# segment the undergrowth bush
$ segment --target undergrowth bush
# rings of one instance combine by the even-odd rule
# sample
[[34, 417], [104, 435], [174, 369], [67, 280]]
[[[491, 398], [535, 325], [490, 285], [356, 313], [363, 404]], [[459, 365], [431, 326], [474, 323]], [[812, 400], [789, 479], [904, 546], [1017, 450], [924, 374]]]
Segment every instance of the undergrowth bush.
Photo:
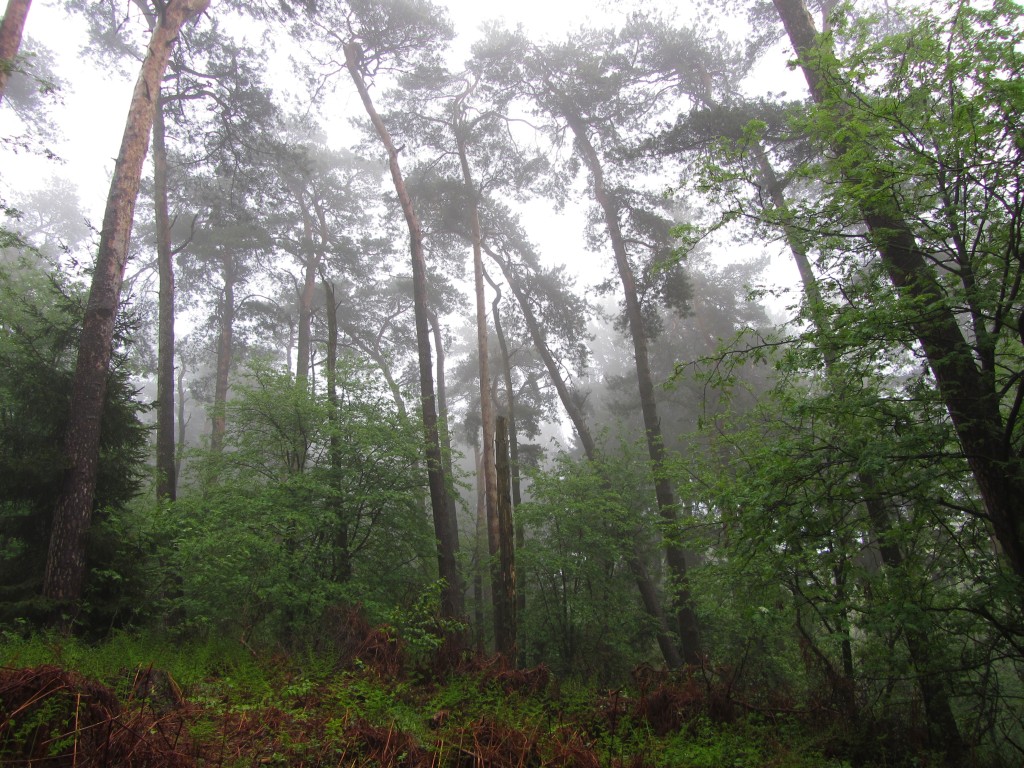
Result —
[[[698, 676], [662, 676], [636, 687], [601, 688], [575, 680], [554, 681], [545, 668], [511, 669], [498, 659], [465, 662], [442, 677], [422, 678], [407, 673], [389, 674], [356, 656], [346, 659], [314, 652], [256, 656], [235, 640], [215, 639], [181, 645], [162, 636], [118, 633], [99, 646], [51, 634], [27, 636], [9, 632], [0, 637], [0, 662], [22, 699], [28, 694], [16, 687], [34, 679], [59, 679], [59, 701], [36, 696], [31, 712], [17, 718], [5, 709], [6, 697], [0, 693], [0, 761], [19, 758], [26, 750], [61, 756], [90, 741], [75, 728], [76, 697], [94, 695], [109, 703], [107, 720], [137, 724], [174, 736], [173, 759], [181, 766], [295, 765], [426, 766], [457, 768], [464, 765], [606, 768], [918, 768], [939, 765], [936, 756], [917, 750], [872, 749], [852, 723], [817, 721], [810, 710], [756, 714], [741, 707], [729, 710], [716, 701], [715, 683]], [[379, 626], [370, 632], [387, 636]]]

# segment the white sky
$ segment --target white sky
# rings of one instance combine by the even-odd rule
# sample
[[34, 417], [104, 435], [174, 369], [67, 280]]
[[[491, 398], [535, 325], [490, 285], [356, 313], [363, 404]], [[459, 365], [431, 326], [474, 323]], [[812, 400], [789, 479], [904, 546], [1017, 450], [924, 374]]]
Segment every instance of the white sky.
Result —
[[[104, 70], [92, 60], [78, 57], [78, 50], [84, 39], [84, 25], [79, 18], [67, 18], [55, 0], [36, 0], [27, 19], [26, 35], [51, 48], [58, 56], [58, 76], [65, 82], [61, 103], [53, 108], [53, 117], [64, 133], [64, 138], [51, 146], [62, 159], [59, 164], [25, 152], [12, 157], [6, 152], [0, 155], [0, 193], [5, 199], [18, 198], [17, 190], [44, 186], [52, 175], [71, 178], [79, 189], [82, 203], [92, 225], [98, 229], [135, 76], [123, 77], [113, 68]], [[536, 38], [557, 38], [584, 25], [613, 23], [620, 20], [634, 5], [582, 0], [520, 0], [516, 3], [450, 0], [446, 4], [468, 53], [468, 44], [478, 38], [480, 25], [489, 20], [503, 20], [509, 27], [521, 24]], [[548, 202], [539, 202], [531, 208], [547, 214], [547, 221], [530, 227], [532, 237], [546, 256], [556, 263], [566, 263], [579, 275], [583, 284], [594, 284], [607, 276], [609, 261], [586, 251], [583, 241], [583, 224], [578, 207], [553, 218]], [[791, 285], [796, 277], [787, 254], [773, 257], [772, 281]], [[362, 114], [356, 95], [341, 85], [335, 95], [342, 113]], [[778, 71], [770, 75], [770, 87], [778, 91], [791, 73], [786, 72], [780, 57]], [[0, 136], [9, 134], [10, 117], [0, 107]], [[660, 0], [670, 12], [693, 7]]]

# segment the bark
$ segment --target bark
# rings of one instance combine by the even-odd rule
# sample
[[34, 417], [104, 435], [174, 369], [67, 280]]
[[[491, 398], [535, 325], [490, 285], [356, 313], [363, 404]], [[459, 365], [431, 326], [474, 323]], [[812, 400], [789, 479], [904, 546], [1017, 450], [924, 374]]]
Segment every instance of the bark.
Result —
[[[515, 396], [508, 345], [500, 317], [500, 304], [502, 296], [500, 286], [489, 278], [486, 272], [482, 274], [495, 292], [495, 297], [492, 302], [492, 312], [496, 335], [501, 355], [502, 375], [506, 396], [506, 414], [508, 421], [509, 451], [512, 470], [511, 483], [511, 494], [513, 509], [518, 508], [522, 502], [518, 450], [518, 439], [516, 421]], [[517, 549], [522, 547], [524, 533], [522, 527], [516, 524], [516, 543]], [[523, 605], [523, 597], [520, 593], [519, 600], [520, 610]]]
[[683, 666], [684, 660], [669, 629], [667, 620], [657, 591], [647, 569], [639, 544], [634, 546], [631, 557], [627, 561], [627, 565], [637, 585], [645, 611], [655, 620], [657, 628], [657, 643], [664, 659], [669, 668], [677, 669]]
[[[437, 396], [439, 419], [439, 429], [442, 451], [442, 463], [447, 483], [454, 476], [451, 461], [452, 454], [451, 433], [449, 425], [447, 399], [445, 354], [441, 327], [436, 313], [431, 309], [427, 312], [436, 351], [436, 370]], [[459, 537], [457, 514], [457, 507], [454, 494], [450, 492], [446, 495], [448, 510], [448, 517], [451, 527], [451, 534], [457, 542]]]
[[481, 479], [483, 475], [483, 468], [480, 447], [474, 444], [474, 464], [477, 470], [476, 474], [477, 482], [476, 531], [474, 556], [475, 564], [473, 572], [474, 619], [476, 648], [477, 656], [483, 657], [485, 650], [485, 634], [483, 566], [483, 543], [486, 537], [487, 523], [485, 490]]
[[229, 387], [229, 381], [233, 350], [233, 327], [236, 309], [234, 292], [235, 282], [233, 259], [232, 254], [225, 254], [222, 260], [224, 285], [221, 306], [220, 328], [218, 337], [217, 356], [211, 442], [211, 448], [216, 452], [222, 451], [226, 429], [226, 404]]
[[[861, 210], [872, 234], [882, 234], [880, 254], [901, 296], [934, 301], [932, 313], [940, 332], [934, 338], [927, 321], [917, 320], [915, 327], [944, 396], [958, 387], [948, 380], [978, 372], [972, 360], [968, 369], [963, 366], [963, 348], [966, 344], [952, 314], [942, 318], [941, 292], [906, 223], [871, 210]], [[925, 631], [916, 627], [906, 627], [904, 633], [909, 655], [915, 671], [933, 743], [943, 745], [950, 761], [957, 762], [965, 754], [966, 748], [953, 713], [946, 685], [930, 669], [930, 645]], [[775, 0], [776, 7], [802, 63], [808, 85], [816, 102], [824, 101], [823, 71], [812, 65], [809, 56], [817, 38], [813, 23], [801, 1]], [[888, 569], [901, 570], [905, 557], [898, 545], [890, 539], [893, 515], [878, 493], [876, 480], [871, 473], [860, 472], [857, 479], [864, 490], [864, 501], [873, 538], [878, 541], [882, 562]], [[785, 234], [801, 274], [806, 299], [811, 305], [812, 318], [821, 333], [827, 332], [829, 324], [824, 316], [821, 295], [801, 238], [787, 224]], [[776, 208], [784, 212], [787, 206], [779, 184], [764, 153], [759, 152], [759, 162], [762, 178], [766, 181]], [[834, 379], [835, 352], [826, 347], [824, 353], [826, 375]], [[956, 354], [960, 362], [951, 368], [945, 360], [932, 361], [932, 354]], [[823, 50], [818, 55], [819, 66], [828, 61], [829, 51]], [[937, 365], [948, 379], [944, 392]], [[959, 435], [961, 428], [951, 406], [950, 413]], [[894, 236], [902, 251], [895, 249], [889, 234]]]
[[543, 361], [553, 385], [571, 421], [586, 455], [593, 460], [597, 453], [596, 444], [590, 432], [584, 415], [562, 374], [558, 364], [548, 346], [544, 329], [534, 313], [527, 296], [520, 288], [516, 276], [504, 258], [485, 246], [485, 251], [501, 270], [520, 307], [535, 347]]
[[[929, 255], [920, 247], [911, 228], [903, 217], [898, 201], [895, 197], [884, 206], [875, 199], [861, 202], [860, 212], [901, 302], [909, 308], [913, 330], [924, 351], [985, 506], [996, 537], [1008, 565], [1018, 577], [1024, 577], [1024, 509], [1018, 502], [1024, 495], [1024, 465], [1006, 435], [997, 395], [988, 376], [977, 366], [971, 346], [966, 341], [955, 316], [930, 265]], [[825, 104], [834, 94], [828, 80], [834, 61], [828, 45], [818, 45], [817, 29], [802, 0], [773, 0], [795, 51], [815, 103]], [[839, 143], [834, 149], [841, 158], [851, 147]], [[877, 188], [891, 188], [890, 179], [879, 178]], [[875, 175], [884, 176], [884, 171], [875, 170]]]
[[174, 426], [174, 324], [175, 320], [173, 255], [168, 208], [168, 164], [165, 140], [166, 131], [163, 110], [163, 99], [158, 95], [153, 127], [154, 198], [159, 283], [158, 300], [158, 337], [156, 463], [157, 474], [156, 493], [158, 499], [175, 500], [177, 471]]
[[77, 601], [81, 597], [85, 571], [85, 536], [90, 526], [98, 465], [101, 421], [116, 316], [143, 163], [147, 153], [160, 84], [176, 39], [183, 24], [206, 9], [209, 0], [170, 0], [154, 31], [135, 87], [105, 209], [96, 264], [82, 328], [65, 443], [66, 466], [61, 493], [55, 509], [43, 585], [43, 596], [60, 601]]
[[[500, 523], [495, 447], [495, 418], [490, 386], [489, 357], [489, 343], [481, 245], [482, 240], [477, 195], [468, 158], [464, 134], [466, 127], [461, 118], [461, 105], [457, 99], [453, 107], [453, 127], [464, 185], [469, 201], [469, 214], [473, 256], [474, 285], [475, 293], [479, 391], [482, 433], [482, 464], [488, 525], [489, 550], [492, 558], [507, 548], [501, 538], [503, 529]], [[508, 592], [510, 577], [504, 570], [504, 560], [492, 561], [492, 597], [494, 605], [495, 645], [497, 650], [511, 660], [515, 659], [515, 632], [514, 601], [510, 606]]]
[[413, 276], [414, 308], [421, 391], [421, 406], [426, 441], [425, 453], [433, 519], [438, 551], [439, 576], [442, 580], [441, 609], [444, 617], [461, 619], [463, 614], [462, 586], [457, 563], [458, 542], [455, 523], [451, 516], [439, 435], [437, 409], [432, 368], [428, 319], [427, 274], [423, 248], [421, 227], [405, 184], [398, 158], [399, 153], [384, 123], [375, 108], [363, 77], [360, 47], [355, 42], [344, 45], [346, 65], [365, 109], [388, 156], [390, 173], [410, 232], [410, 246]]
[[[598, 457], [597, 447], [580, 406], [570, 390], [547, 344], [545, 334], [525, 294], [520, 290], [514, 274], [505, 260], [489, 249], [484, 249], [502, 271], [520, 307], [535, 346], [543, 361], [562, 404], [574, 428], [589, 461], [594, 462]], [[680, 668], [684, 662], [673, 639], [656, 588], [636, 546], [626, 562], [637, 585], [645, 611], [652, 617], [657, 627], [657, 641], [666, 663], [671, 668]]]
[[[805, 298], [809, 306], [812, 321], [819, 330], [823, 332], [827, 329], [829, 324], [825, 316], [822, 295], [811, 262], [803, 236], [786, 216], [781, 225], [784, 234], [800, 276]], [[763, 187], [767, 189], [774, 208], [782, 214], [790, 210], [785, 198], [782, 185], [764, 149], [759, 144], [754, 147], [759, 172]], [[827, 347], [824, 351], [826, 365], [830, 365], [834, 359], [834, 353]]]
[[[516, 419], [515, 396], [508, 345], [501, 321], [500, 308], [502, 293], [499, 285], [492, 281], [486, 272], [482, 273], [495, 292], [495, 297], [492, 302], [492, 312], [496, 335], [501, 353], [502, 374], [506, 395], [506, 415], [508, 422], [509, 459], [511, 470], [511, 497], [513, 514], [522, 504], [517, 427]], [[517, 521], [515, 525], [515, 548], [518, 553], [525, 547], [525, 531], [522, 523]], [[523, 616], [526, 604], [524, 590], [516, 590], [516, 608], [517, 616]]]
[[494, 597], [495, 613], [496, 650], [514, 665], [517, 657], [516, 632], [516, 584], [511, 492], [511, 476], [508, 446], [508, 422], [504, 416], [497, 416], [495, 431], [495, 449], [497, 484], [496, 526], [497, 530], [497, 551], [492, 550], [492, 591], [498, 594]]
[[25, 22], [31, 5], [31, 0], [8, 0], [7, 7], [0, 26], [0, 101], [3, 98], [10, 75], [14, 67], [15, 59], [19, 51], [22, 39]]
[[[926, 632], [909, 626], [904, 631], [909, 657], [916, 671], [916, 681], [921, 694], [933, 743], [943, 744], [953, 757], [963, 754], [965, 747], [951, 707], [947, 687], [931, 671], [931, 654]], [[821, 291], [812, 269], [803, 238], [793, 226], [783, 221], [783, 232], [800, 273], [805, 298], [809, 305], [812, 321], [822, 338], [822, 351], [826, 378], [837, 382], [841, 375], [835, 371], [838, 356], [829, 339], [830, 323], [825, 313]], [[877, 479], [872, 472], [860, 471], [855, 476], [862, 491], [871, 538], [878, 543], [882, 563], [887, 569], [898, 571], [903, 568], [904, 556], [900, 548], [891, 538], [894, 514], [880, 495]], [[758, 150], [758, 165], [763, 185], [768, 189], [774, 208], [783, 213], [789, 209], [779, 181], [764, 152]], [[853, 660], [851, 643], [847, 635], [842, 644], [844, 673], [851, 681], [853, 677]], [[837, 574], [836, 583], [841, 583]]]
[[[595, 198], [603, 213], [624, 295], [628, 324], [633, 347], [640, 402], [649, 454], [655, 479], [655, 492], [659, 513], [670, 529], [674, 529], [678, 518], [678, 505], [672, 485], [665, 473], [665, 448], [658, 415], [652, 374], [650, 368], [646, 334], [640, 304], [624, 238], [620, 228], [618, 207], [606, 189], [602, 164], [589, 136], [586, 126], [579, 116], [566, 109], [563, 114], [577, 141], [584, 163], [591, 174]], [[688, 664], [700, 664], [700, 634], [687, 583], [685, 554], [682, 548], [670, 541], [666, 545], [666, 557], [674, 585], [674, 604], [683, 661]]]
[[296, 381], [312, 382], [312, 329], [313, 303], [317, 275], [326, 258], [324, 245], [327, 231], [326, 214], [321, 203], [314, 194], [310, 202], [316, 218], [314, 219], [305, 203], [304, 196], [300, 190], [295, 192], [296, 199], [302, 218], [304, 243], [300, 251], [304, 254], [303, 265], [303, 286], [299, 296], [299, 312], [297, 336]]
[[[329, 421], [331, 428], [329, 442], [329, 451], [332, 474], [338, 478], [344, 470], [340, 452], [340, 436], [336, 427], [339, 404], [337, 389], [337, 361], [338, 339], [337, 307], [334, 286], [329, 280], [322, 279], [325, 294], [328, 330], [327, 343], [327, 355], [325, 360], [327, 396], [330, 404]], [[335, 522], [336, 528], [333, 552], [334, 562], [334, 580], [339, 583], [346, 583], [351, 580], [352, 572], [348, 518], [343, 498], [338, 495], [329, 500], [335, 512]]]
[[301, 250], [304, 256], [303, 262], [303, 283], [299, 296], [296, 365], [296, 382], [302, 382], [304, 386], [308, 384], [310, 374], [312, 309], [318, 267], [320, 260], [320, 254], [314, 243], [314, 228], [312, 218], [304, 203], [303, 196], [298, 193], [297, 198], [302, 218], [304, 243]]
[[187, 422], [185, 410], [185, 392], [184, 381], [186, 370], [184, 362], [179, 365], [176, 379], [177, 393], [177, 442], [175, 456], [175, 476], [180, 477], [182, 460], [184, 455], [186, 444], [186, 432]]

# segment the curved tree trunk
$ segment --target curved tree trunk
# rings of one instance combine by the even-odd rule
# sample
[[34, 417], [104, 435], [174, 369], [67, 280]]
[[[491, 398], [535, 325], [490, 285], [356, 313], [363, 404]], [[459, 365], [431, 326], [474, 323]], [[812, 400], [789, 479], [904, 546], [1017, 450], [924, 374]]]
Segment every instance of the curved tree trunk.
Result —
[[406, 187], [398, 159], [398, 152], [384, 123], [375, 108], [363, 78], [360, 47], [354, 43], [344, 45], [346, 65], [368, 115], [382, 144], [387, 152], [392, 179], [410, 232], [410, 246], [413, 275], [414, 309], [418, 353], [422, 411], [426, 441], [425, 450], [432, 511], [438, 550], [439, 577], [443, 580], [441, 607], [443, 616], [462, 619], [463, 611], [462, 587], [457, 562], [458, 542], [455, 523], [451, 518], [446, 481], [441, 451], [431, 357], [428, 317], [427, 274], [422, 241], [422, 230]]
[[375, 364], [383, 377], [395, 403], [399, 416], [403, 422], [407, 421], [408, 415], [406, 404], [399, 385], [392, 372], [390, 363], [380, 346], [379, 335], [372, 343], [363, 338], [356, 327], [352, 324], [340, 321], [341, 327], [352, 341], [350, 345], [360, 351]]
[[527, 296], [519, 287], [516, 276], [505, 259], [484, 244], [484, 250], [497, 265], [502, 272], [520, 307], [535, 347], [540, 355], [554, 387], [571, 421], [586, 455], [593, 460], [597, 453], [596, 444], [591, 434], [582, 410], [564, 378], [558, 365], [548, 346], [544, 329], [534, 313]]
[[[515, 521], [515, 513], [522, 503], [517, 427], [516, 418], [515, 396], [508, 345], [501, 321], [500, 306], [502, 295], [500, 285], [494, 282], [484, 270], [483, 275], [495, 292], [495, 297], [492, 302], [492, 313], [495, 331], [501, 353], [502, 373], [506, 395], [506, 414], [508, 422], [508, 433], [512, 511]], [[516, 553], [525, 547], [525, 531], [521, 522], [517, 520], [514, 527]], [[515, 604], [517, 615], [522, 616], [525, 610], [525, 593], [517, 588]]]
[[[518, 439], [516, 420], [516, 401], [507, 340], [500, 320], [500, 304], [502, 296], [500, 286], [492, 281], [484, 271], [484, 276], [495, 291], [495, 297], [491, 303], [496, 335], [501, 353], [502, 375], [506, 396], [506, 413], [508, 420], [510, 462], [512, 466], [511, 489], [513, 510], [522, 504], [521, 485], [521, 478], [519, 470]], [[521, 547], [523, 534], [521, 526], [517, 525], [516, 530], [517, 549]], [[522, 595], [520, 595], [518, 605], [523, 606]]]
[[31, 4], [31, 0], [9, 0], [0, 28], [0, 101], [5, 94], [7, 83], [14, 66], [14, 62], [20, 48], [25, 23]]
[[77, 601], [81, 596], [85, 573], [85, 535], [90, 525], [98, 466], [101, 419], [116, 316], [143, 163], [147, 152], [160, 84], [176, 39], [184, 23], [205, 10], [210, 0], [171, 0], [154, 30], [135, 87], [105, 209], [96, 264], [81, 334], [65, 446], [66, 467], [62, 490], [55, 509], [43, 586], [43, 596], [60, 601]]

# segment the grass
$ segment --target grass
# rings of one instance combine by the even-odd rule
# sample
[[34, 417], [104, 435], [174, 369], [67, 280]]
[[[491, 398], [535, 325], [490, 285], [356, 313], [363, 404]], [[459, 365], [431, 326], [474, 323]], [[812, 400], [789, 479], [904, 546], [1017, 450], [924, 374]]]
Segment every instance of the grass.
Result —
[[[442, 768], [446, 766], [620, 768], [843, 768], [852, 764], [835, 750], [821, 724], [789, 716], [766, 716], [713, 705], [694, 680], [667, 681], [655, 691], [607, 690], [549, 678], [545, 670], [513, 671], [492, 663], [478, 663], [442, 677], [387, 676], [357, 658], [343, 664], [329, 657], [254, 656], [239, 644], [218, 640], [182, 645], [157, 636], [121, 634], [96, 647], [53, 635], [25, 637], [8, 634], [0, 640], [0, 661], [7, 683], [0, 682], [0, 762], [23, 760], [26, 753], [43, 751], [52, 760], [86, 747], [103, 752], [77, 727], [92, 680], [102, 684], [121, 702], [105, 715], [90, 715], [112, 733], [130, 730], [146, 742], [150, 757], [163, 749], [162, 764], [188, 766], [400, 766]], [[53, 697], [28, 698], [14, 716], [16, 696], [31, 686], [31, 671], [51, 667], [73, 671], [78, 677], [60, 677]], [[159, 670], [155, 685], [139, 689], [140, 671]], [[149, 765], [122, 761], [118, 763], [95, 761], [78, 765]], [[145, 752], [138, 745], [124, 748], [129, 756]]]

